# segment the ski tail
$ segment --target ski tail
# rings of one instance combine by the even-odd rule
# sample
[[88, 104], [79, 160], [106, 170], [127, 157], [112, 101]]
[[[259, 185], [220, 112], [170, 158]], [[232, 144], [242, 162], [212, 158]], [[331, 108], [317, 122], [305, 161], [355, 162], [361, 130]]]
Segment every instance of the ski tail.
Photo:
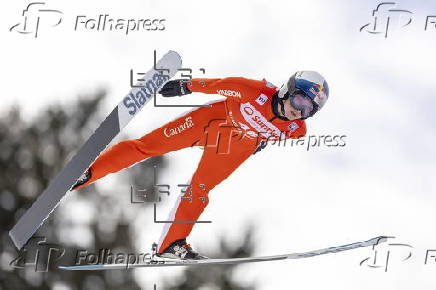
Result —
[[112, 140], [127, 124], [152, 98], [165, 83], [176, 74], [181, 67], [182, 63], [180, 55], [174, 51], [169, 51], [156, 64], [156, 54], [153, 68], [147, 72], [144, 76], [119, 103], [75, 155], [52, 181], [49, 185], [28, 210], [20, 218], [14, 227], [10, 230], [9, 234], [13, 242], [18, 249], [21, 249], [55, 209], [78, 179]]

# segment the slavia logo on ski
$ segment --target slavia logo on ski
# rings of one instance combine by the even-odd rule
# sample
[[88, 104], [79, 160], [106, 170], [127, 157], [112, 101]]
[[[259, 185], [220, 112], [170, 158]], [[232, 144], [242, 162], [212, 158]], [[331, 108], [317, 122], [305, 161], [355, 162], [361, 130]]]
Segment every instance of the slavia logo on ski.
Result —
[[130, 92], [129, 95], [124, 98], [123, 101], [124, 106], [129, 109], [128, 113], [131, 115], [135, 115], [139, 110], [146, 102], [150, 98], [155, 94], [158, 89], [165, 81], [169, 80], [169, 76], [158, 73], [155, 73], [150, 80], [147, 81], [144, 86], [143, 86], [134, 92]]

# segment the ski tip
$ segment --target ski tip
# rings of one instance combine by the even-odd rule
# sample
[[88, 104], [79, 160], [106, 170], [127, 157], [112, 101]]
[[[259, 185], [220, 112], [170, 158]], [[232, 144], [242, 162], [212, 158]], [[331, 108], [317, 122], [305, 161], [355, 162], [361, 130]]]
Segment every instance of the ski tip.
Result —
[[178, 65], [181, 66], [182, 64], [182, 60], [181, 55], [177, 52], [173, 50], [169, 50], [166, 54], [165, 56], [170, 55], [172, 55], [179, 60], [180, 64]]
[[380, 243], [386, 242], [388, 239], [392, 239], [396, 237], [392, 236], [379, 236], [374, 238], [373, 238], [368, 241], [369, 242], [374, 243], [372, 244], [376, 245]]
[[170, 54], [174, 54], [179, 56], [180, 58], [180, 54], [177, 52], [173, 50], [169, 50], [168, 53]]

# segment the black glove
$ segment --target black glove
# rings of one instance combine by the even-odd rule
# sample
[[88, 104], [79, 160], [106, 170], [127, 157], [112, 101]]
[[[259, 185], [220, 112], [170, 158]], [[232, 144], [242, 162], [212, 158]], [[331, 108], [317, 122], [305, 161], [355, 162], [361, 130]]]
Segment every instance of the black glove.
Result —
[[159, 92], [162, 96], [167, 97], [181, 96], [184, 95], [193, 93], [187, 87], [188, 80], [179, 79], [177, 80], [171, 80], [167, 82]]

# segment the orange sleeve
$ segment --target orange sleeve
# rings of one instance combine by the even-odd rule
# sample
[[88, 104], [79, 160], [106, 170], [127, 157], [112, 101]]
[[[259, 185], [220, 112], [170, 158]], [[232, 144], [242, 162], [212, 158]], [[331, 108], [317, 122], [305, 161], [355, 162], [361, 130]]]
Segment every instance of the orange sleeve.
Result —
[[253, 80], [240, 77], [227, 77], [229, 78], [218, 79], [220, 78], [214, 79], [200, 78], [192, 79], [188, 84], [188, 89], [194, 92], [199, 92], [209, 94], [217, 94], [222, 95], [228, 98], [232, 98], [240, 102], [244, 102], [251, 97], [256, 96], [260, 89], [263, 84], [263, 81]]

